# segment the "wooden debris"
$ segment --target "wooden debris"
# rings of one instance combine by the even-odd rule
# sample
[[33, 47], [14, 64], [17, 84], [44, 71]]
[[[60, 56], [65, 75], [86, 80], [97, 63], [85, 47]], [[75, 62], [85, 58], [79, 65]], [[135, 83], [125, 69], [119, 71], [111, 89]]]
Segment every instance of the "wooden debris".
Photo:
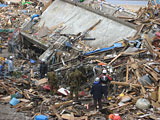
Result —
[[70, 104], [74, 101], [72, 100], [64, 102], [57, 104], [55, 104], [54, 107], [57, 108], [63, 105], [65, 105]]
[[159, 85], [158, 92], [158, 101], [160, 104], [160, 87]]
[[41, 85], [48, 82], [48, 79], [44, 78], [39, 80], [37, 85]]
[[128, 59], [126, 69], [126, 82], [128, 83], [129, 71], [129, 64], [128, 66], [129, 61]]
[[[141, 85], [137, 84], [125, 83], [127, 82], [121, 82], [111, 81], [111, 84], [115, 84], [123, 86], [130, 86], [131, 85], [135, 87], [141, 87]], [[144, 87], [144, 88], [153, 89], [155, 87], [145, 86]]]
[[119, 58], [117, 57], [119, 57], [124, 53], [120, 53], [120, 54], [116, 56], [113, 60], [110, 60], [112, 61], [107, 64], [110, 65], [117, 59]]
[[53, 111], [58, 118], [58, 120], [62, 120], [61, 116], [57, 113], [55, 106], [52, 106]]

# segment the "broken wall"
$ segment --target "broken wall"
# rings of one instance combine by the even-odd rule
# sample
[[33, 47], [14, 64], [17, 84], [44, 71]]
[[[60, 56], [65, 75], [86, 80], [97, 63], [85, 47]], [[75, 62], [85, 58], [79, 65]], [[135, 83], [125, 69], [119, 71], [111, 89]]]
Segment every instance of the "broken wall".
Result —
[[105, 47], [110, 46], [117, 41], [122, 40], [120, 39], [125, 38], [133, 35], [136, 31], [135, 29], [129, 26], [127, 26], [123, 24], [113, 20], [97, 14], [77, 6], [71, 4], [60, 0], [57, 0], [51, 4], [46, 11], [42, 14], [40, 23], [39, 24], [40, 27], [44, 25], [48, 27], [48, 28], [52, 28], [55, 26], [60, 24], [63, 25], [63, 30], [60, 32], [63, 34], [78, 34], [79, 32], [83, 32], [94, 24], [100, 19], [103, 21], [98, 25], [97, 25], [95, 29], [89, 32], [88, 37], [92, 38], [96, 38], [96, 40], [92, 41], [87, 41], [86, 44], [91, 46], [94, 47]]

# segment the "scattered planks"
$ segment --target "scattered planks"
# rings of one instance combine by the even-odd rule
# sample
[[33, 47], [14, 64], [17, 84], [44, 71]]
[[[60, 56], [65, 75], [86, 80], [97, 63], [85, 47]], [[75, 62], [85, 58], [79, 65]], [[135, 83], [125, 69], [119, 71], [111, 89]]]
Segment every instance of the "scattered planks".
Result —
[[69, 100], [71, 101], [68, 101], [60, 103], [54, 105], [55, 108], [57, 108], [63, 105], [67, 105], [72, 103], [73, 101], [74, 100]]
[[63, 119], [70, 120], [88, 120], [88, 116], [76, 117], [75, 118], [73, 114], [63, 114], [62, 117]]
[[[111, 81], [111, 84], [114, 84], [124, 86], [128, 86], [132, 85], [133, 87], [137, 87], [141, 88], [141, 85], [139, 84], [133, 84], [125, 82], [121, 82]], [[154, 89], [154, 87], [148, 86], [143, 86], [144, 88], [153, 89]]]

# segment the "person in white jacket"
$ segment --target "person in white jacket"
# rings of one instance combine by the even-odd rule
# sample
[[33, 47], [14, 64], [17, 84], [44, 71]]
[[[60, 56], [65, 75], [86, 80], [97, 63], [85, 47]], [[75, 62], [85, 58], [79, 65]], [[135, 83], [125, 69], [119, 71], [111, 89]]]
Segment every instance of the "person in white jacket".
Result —
[[9, 75], [12, 75], [14, 70], [14, 67], [13, 56], [11, 56], [8, 58], [10, 59], [5, 62], [8, 64], [8, 71]]

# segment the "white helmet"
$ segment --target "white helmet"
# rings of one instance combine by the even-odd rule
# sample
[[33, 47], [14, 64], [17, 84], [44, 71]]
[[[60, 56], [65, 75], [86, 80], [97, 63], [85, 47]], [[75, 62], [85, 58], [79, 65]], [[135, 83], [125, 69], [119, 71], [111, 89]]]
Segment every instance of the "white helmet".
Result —
[[95, 80], [95, 82], [99, 82], [100, 81], [99, 77], [96, 77]]
[[9, 59], [13, 59], [13, 56], [10, 56]]
[[45, 62], [45, 61], [44, 57], [41, 61], [44, 62]]
[[101, 72], [104, 74], [108, 73], [107, 72], [105, 69]]

